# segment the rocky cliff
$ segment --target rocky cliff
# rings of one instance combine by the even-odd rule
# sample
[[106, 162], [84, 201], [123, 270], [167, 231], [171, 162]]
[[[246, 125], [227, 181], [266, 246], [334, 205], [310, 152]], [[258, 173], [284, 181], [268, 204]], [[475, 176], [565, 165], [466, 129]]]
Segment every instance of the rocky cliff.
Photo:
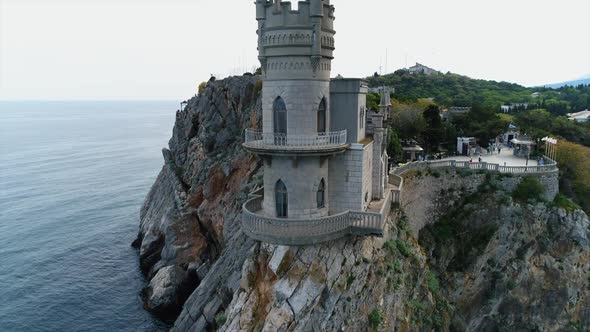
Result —
[[519, 204], [507, 199], [508, 194], [497, 188], [474, 190], [462, 195], [463, 185], [426, 185], [443, 179], [427, 175], [406, 180], [405, 186], [445, 189], [445, 195], [453, 198], [450, 204], [427, 203], [429, 209], [440, 208], [417, 237], [402, 206], [393, 213], [383, 238], [349, 238], [320, 245], [298, 248], [263, 244], [250, 240], [240, 232], [240, 207], [251, 190], [262, 181], [260, 162], [241, 148], [243, 128], [257, 128], [260, 123], [260, 85], [255, 77], [245, 76], [210, 82], [201, 95], [190, 100], [186, 109], [178, 113], [173, 136], [163, 154], [165, 164], [142, 209], [139, 235], [134, 244], [139, 250], [141, 267], [150, 281], [143, 292], [146, 308], [170, 320], [175, 319], [173, 331], [237, 330], [254, 331], [275, 331], [452, 330], [583, 330], [589, 326], [590, 262], [590, 224], [586, 215], [579, 211], [570, 212], [541, 203]]
[[210, 268], [219, 258], [226, 245], [238, 232], [232, 225], [240, 211], [240, 206], [256, 181], [255, 175], [260, 168], [257, 160], [241, 148], [243, 128], [255, 127], [260, 121], [260, 107], [258, 99], [260, 85], [254, 77], [244, 76], [218, 81], [210, 81], [200, 95], [189, 100], [185, 109], [177, 113], [172, 137], [168, 148], [163, 150], [164, 165], [141, 210], [140, 217], [140, 231], [134, 244], [139, 250], [141, 268], [150, 281], [143, 293], [146, 308], [168, 320], [175, 319], [187, 298], [207, 275]]

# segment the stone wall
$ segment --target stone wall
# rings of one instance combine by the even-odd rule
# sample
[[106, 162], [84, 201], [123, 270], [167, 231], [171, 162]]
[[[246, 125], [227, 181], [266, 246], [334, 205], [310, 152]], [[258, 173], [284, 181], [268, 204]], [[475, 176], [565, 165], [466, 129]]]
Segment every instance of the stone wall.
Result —
[[510, 195], [525, 176], [534, 176], [538, 178], [545, 189], [544, 198], [550, 202], [554, 199], [559, 190], [558, 172], [553, 172], [534, 174], [516, 174], [484, 173], [480, 174], [476, 173], [468, 175], [449, 169], [434, 169], [430, 175], [424, 170], [419, 173], [413, 170], [403, 174], [404, 182], [401, 198], [402, 206], [409, 220], [410, 227], [416, 236], [424, 226], [432, 223], [445, 213], [453, 204], [468, 195], [476, 193], [479, 186], [486, 180], [486, 174], [491, 174], [501, 190]]
[[366, 135], [365, 128], [366, 106], [366, 96], [368, 89], [364, 80], [360, 79], [350, 79], [336, 78], [331, 81], [330, 89], [331, 97], [331, 127], [332, 131], [347, 130], [347, 143], [357, 143], [365, 139]]
[[[330, 204], [329, 195], [331, 188], [328, 178], [329, 161], [325, 160], [322, 164], [319, 157], [310, 157], [294, 159], [283, 157], [273, 157], [271, 164], [266, 163], [264, 167], [264, 210], [266, 215], [271, 216], [276, 216], [275, 195], [275, 186], [278, 180], [282, 180], [286, 186], [288, 193], [288, 215], [289, 219], [316, 218], [327, 216]], [[319, 184], [323, 178], [326, 185], [326, 207], [318, 210], [316, 196]]]
[[[330, 214], [336, 214], [347, 210], [360, 211], [364, 211], [371, 197], [371, 175], [372, 155], [372, 142], [366, 145], [354, 144], [343, 154], [333, 157], [330, 162], [330, 167], [329, 171], [330, 175], [329, 182], [330, 192], [329, 196], [330, 204]], [[363, 201], [365, 193], [368, 193], [368, 202]]]
[[329, 132], [330, 116], [330, 81], [300, 80], [283, 80], [271, 81], [265, 80], [263, 84], [262, 104], [263, 112], [263, 131], [266, 133], [274, 133], [273, 118], [273, 104], [277, 97], [281, 97], [285, 101], [287, 109], [287, 131], [288, 135], [309, 134], [317, 135], [317, 112], [322, 98], [326, 98], [326, 125]]

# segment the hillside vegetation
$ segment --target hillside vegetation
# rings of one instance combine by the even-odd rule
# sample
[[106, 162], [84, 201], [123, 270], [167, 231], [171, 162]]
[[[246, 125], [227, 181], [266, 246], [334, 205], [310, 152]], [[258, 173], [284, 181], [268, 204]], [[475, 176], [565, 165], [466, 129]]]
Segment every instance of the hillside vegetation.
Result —
[[[414, 102], [421, 98], [433, 98], [436, 103], [446, 106], [466, 106], [481, 105], [486, 108], [500, 109], [500, 105], [514, 103], [527, 103], [531, 104], [529, 108], [542, 108], [559, 115], [563, 115], [567, 113], [580, 111], [590, 107], [590, 85], [581, 85], [576, 87], [566, 86], [558, 89], [542, 88], [528, 88], [514, 83], [490, 81], [469, 78], [469, 77], [451, 73], [428, 76], [423, 74], [411, 74], [401, 69], [392, 74], [368, 78], [370, 86], [375, 87], [383, 84], [395, 87], [395, 97], [399, 100], [405, 102]], [[540, 93], [535, 98], [531, 95], [536, 92]]]
[[[540, 88], [527, 88], [516, 84], [472, 79], [468, 77], [450, 73], [437, 75], [411, 74], [400, 70], [392, 74], [368, 78], [371, 86], [387, 85], [395, 88], [393, 99], [393, 125], [388, 154], [398, 161], [405, 161], [401, 152], [401, 141], [414, 140], [424, 148], [426, 154], [431, 155], [441, 152], [454, 153], [457, 136], [468, 136], [476, 138], [479, 145], [485, 148], [497, 136], [504, 132], [509, 124], [515, 124], [521, 133], [525, 133], [533, 139], [539, 140], [546, 136], [556, 137], [560, 142], [556, 158], [561, 171], [561, 190], [564, 196], [571, 199], [589, 213], [590, 211], [590, 123], [571, 122], [564, 114], [590, 108], [590, 86], [581, 85], [576, 87], [566, 86], [558, 89]], [[463, 116], [456, 116], [448, 121], [440, 121], [441, 109], [451, 106], [468, 106], [472, 108], [471, 112]], [[500, 105], [511, 103], [529, 103], [528, 109], [518, 108], [508, 114], [499, 112]], [[369, 107], [378, 108], [379, 96], [370, 93], [367, 100]], [[543, 145], [539, 144], [533, 156], [544, 153]]]

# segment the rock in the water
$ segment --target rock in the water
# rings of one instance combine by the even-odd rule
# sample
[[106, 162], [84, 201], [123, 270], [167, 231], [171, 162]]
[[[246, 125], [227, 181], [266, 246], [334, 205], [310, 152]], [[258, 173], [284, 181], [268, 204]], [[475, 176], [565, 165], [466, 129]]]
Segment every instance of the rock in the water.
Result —
[[188, 273], [178, 266], [169, 266], [160, 269], [157, 273], [151, 280], [148, 287], [143, 290], [143, 297], [144, 295], [146, 309], [153, 312], [161, 317], [168, 319], [172, 319], [176, 317], [180, 311], [183, 303], [187, 295], [183, 293], [183, 289], [190, 280]]

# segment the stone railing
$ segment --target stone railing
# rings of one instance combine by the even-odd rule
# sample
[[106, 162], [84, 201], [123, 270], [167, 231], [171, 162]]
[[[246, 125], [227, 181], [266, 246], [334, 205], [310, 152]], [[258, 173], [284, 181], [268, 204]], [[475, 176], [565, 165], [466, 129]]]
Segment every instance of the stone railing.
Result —
[[558, 172], [557, 163], [551, 159], [544, 157], [544, 165], [532, 166], [500, 166], [499, 164], [485, 163], [471, 163], [467, 161], [441, 160], [418, 162], [414, 162], [395, 168], [389, 175], [389, 183], [397, 188], [392, 191], [392, 203], [402, 204], [402, 192], [404, 183], [403, 174], [408, 171], [417, 169], [440, 168], [449, 168], [475, 170], [494, 172], [517, 174], [538, 174]]
[[[261, 215], [263, 198], [261, 195], [251, 195], [250, 199], [243, 205], [242, 224], [242, 230], [249, 236], [257, 240], [273, 244], [288, 245], [310, 245], [340, 238], [350, 234], [357, 235], [373, 235], [382, 236], [388, 210], [379, 213], [347, 211], [327, 217], [312, 219], [281, 219]], [[391, 204], [384, 204], [389, 208]]]
[[330, 132], [310, 134], [295, 135], [289, 134], [266, 133], [245, 129], [245, 141], [244, 146], [248, 148], [267, 150], [310, 150], [326, 149], [342, 147], [347, 145], [347, 131]]
[[415, 169], [438, 168], [451, 168], [473, 170], [479, 170], [504, 173], [522, 174], [525, 173], [543, 173], [554, 172], [558, 170], [556, 162], [548, 158], [545, 158], [545, 165], [525, 166], [503, 166], [496, 164], [481, 162], [458, 161], [452, 160], [441, 160], [418, 162], [412, 162], [394, 169], [393, 174], [400, 175], [410, 170]]
[[394, 189], [391, 191], [392, 197], [392, 203], [401, 203], [401, 191], [402, 193], [404, 178], [399, 175], [392, 173], [390, 174], [389, 175], [389, 184], [396, 187], [398, 189]]

